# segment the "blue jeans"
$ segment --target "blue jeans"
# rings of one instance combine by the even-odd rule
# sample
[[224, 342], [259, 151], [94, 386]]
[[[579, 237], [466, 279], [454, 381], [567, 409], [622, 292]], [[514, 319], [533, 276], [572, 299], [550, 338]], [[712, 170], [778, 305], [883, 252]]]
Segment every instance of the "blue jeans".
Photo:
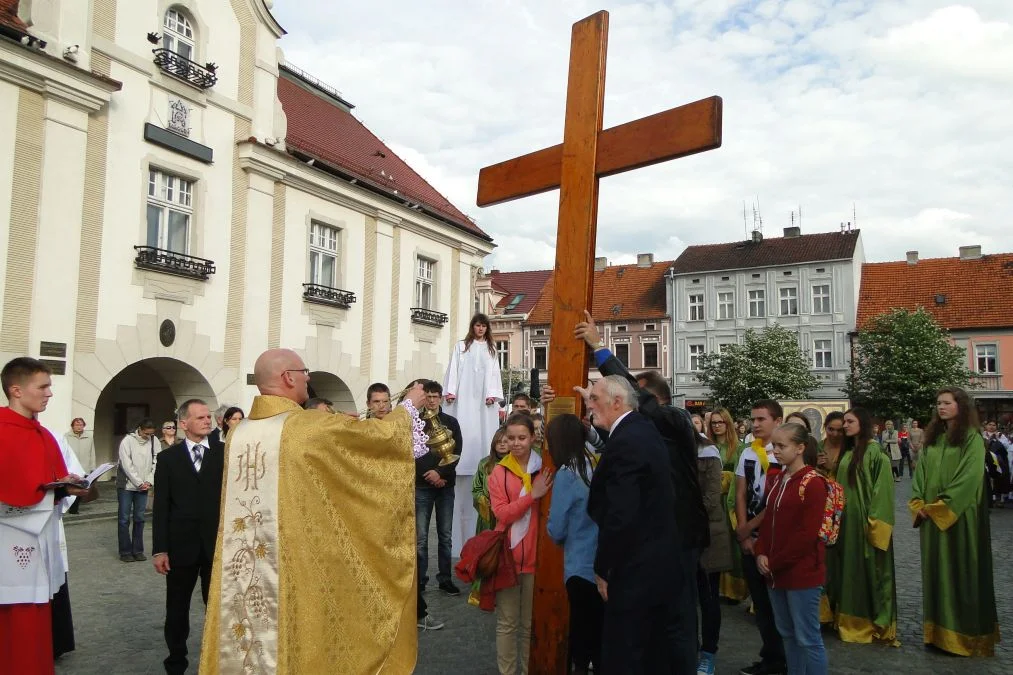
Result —
[[435, 506], [438, 541], [438, 572], [437, 579], [439, 583], [452, 582], [451, 565], [452, 529], [455, 496], [453, 484], [442, 488], [428, 487], [415, 487], [415, 506], [418, 579], [419, 589], [424, 588], [428, 581], [428, 541], [431, 518]]
[[[131, 491], [124, 489], [118, 489], [118, 547], [120, 556], [144, 553], [143, 536], [147, 498], [147, 492]], [[131, 509], [133, 522], [132, 533], [129, 524], [131, 518]]]
[[828, 661], [821, 633], [819, 618], [819, 610], [821, 586], [807, 589], [790, 590], [770, 589], [769, 595], [777, 628], [783, 639], [788, 675], [826, 675], [828, 671]]

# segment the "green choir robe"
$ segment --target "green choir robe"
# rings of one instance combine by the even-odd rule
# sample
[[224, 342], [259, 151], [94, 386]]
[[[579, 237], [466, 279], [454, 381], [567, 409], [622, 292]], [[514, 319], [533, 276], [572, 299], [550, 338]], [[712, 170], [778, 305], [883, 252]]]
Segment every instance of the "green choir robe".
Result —
[[[989, 515], [984, 485], [985, 445], [978, 431], [970, 431], [962, 447], [948, 446], [944, 435], [921, 451], [912, 486], [912, 497], [909, 504], [915, 524], [920, 528], [922, 576], [924, 642], [954, 654], [966, 656], [994, 656], [994, 645], [1000, 640], [994, 590]], [[923, 510], [929, 515], [927, 520], [920, 514]]]
[[[476, 527], [475, 535], [484, 531], [494, 529], [496, 525], [496, 520], [491, 508], [488, 485], [490, 456], [486, 456], [480, 460], [472, 483], [473, 505], [477, 512]], [[480, 580], [476, 580], [472, 584], [468, 600], [469, 604], [478, 607], [480, 600]]]
[[854, 485], [849, 484], [848, 474], [854, 458], [854, 451], [847, 451], [841, 456], [836, 474], [839, 482], [844, 488], [846, 501], [842, 517], [840, 537], [835, 547], [836, 587], [829, 594], [836, 602], [835, 625], [842, 640], [846, 642], [869, 643], [875, 641], [898, 645], [896, 638], [897, 606], [892, 530], [894, 525], [894, 483], [890, 459], [875, 441], [869, 443], [856, 476]]
[[[826, 573], [826, 579], [820, 601], [819, 618], [821, 624], [833, 624], [838, 601], [835, 594], [841, 587], [840, 569], [841, 563], [840, 558], [842, 547], [835, 545], [826, 547], [825, 561]], [[817, 466], [817, 470], [829, 479], [837, 481], [837, 462], [841, 459], [839, 454], [832, 465], [824, 467]], [[825, 441], [821, 440], [818, 444], [818, 454], [823, 455]]]
[[729, 535], [731, 539], [732, 569], [721, 573], [719, 584], [719, 596], [735, 601], [741, 601], [748, 597], [748, 589], [742, 568], [741, 552], [735, 530], [735, 469], [745, 445], [741, 443], [730, 455], [723, 443], [716, 444], [723, 460], [722, 483], [722, 493], [724, 498], [722, 504], [729, 527]]

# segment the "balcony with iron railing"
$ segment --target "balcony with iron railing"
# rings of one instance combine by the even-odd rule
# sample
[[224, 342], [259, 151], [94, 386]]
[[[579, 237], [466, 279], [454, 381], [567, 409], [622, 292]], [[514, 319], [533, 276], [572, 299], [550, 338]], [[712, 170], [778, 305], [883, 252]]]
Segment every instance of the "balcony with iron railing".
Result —
[[1003, 378], [1001, 374], [995, 373], [975, 373], [971, 379], [972, 388], [977, 392], [993, 392], [1006, 390], [1003, 384]]
[[303, 283], [303, 300], [308, 302], [326, 305], [343, 309], [348, 309], [352, 303], [356, 302], [356, 298], [353, 292], [313, 283]]
[[202, 66], [166, 48], [159, 48], [153, 50], [155, 64], [162, 72], [184, 81], [200, 89], [204, 90], [214, 86], [217, 81], [216, 71], [218, 67], [213, 63], [208, 63]]
[[168, 250], [149, 246], [134, 246], [136, 253], [134, 263], [137, 268], [205, 281], [216, 271], [213, 261]]
[[411, 321], [414, 323], [436, 327], [440, 328], [448, 322], [449, 318], [447, 314], [424, 308], [417, 308], [411, 308]]

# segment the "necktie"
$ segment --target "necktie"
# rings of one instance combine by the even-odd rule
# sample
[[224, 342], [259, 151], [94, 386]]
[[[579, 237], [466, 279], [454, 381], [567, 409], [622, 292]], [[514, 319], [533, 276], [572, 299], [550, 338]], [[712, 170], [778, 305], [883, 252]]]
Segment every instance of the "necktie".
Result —
[[195, 469], [199, 472], [201, 467], [202, 458], [202, 454], [205, 449], [203, 445], [196, 445], [193, 449], [194, 456], [193, 461]]

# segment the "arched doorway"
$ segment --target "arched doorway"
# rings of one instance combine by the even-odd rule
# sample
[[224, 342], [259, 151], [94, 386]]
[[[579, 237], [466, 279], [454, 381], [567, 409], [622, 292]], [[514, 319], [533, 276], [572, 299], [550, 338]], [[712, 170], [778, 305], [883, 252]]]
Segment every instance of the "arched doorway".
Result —
[[165, 357], [143, 359], [128, 366], [115, 375], [101, 391], [95, 409], [95, 438], [96, 458], [98, 462], [116, 461], [119, 442], [126, 433], [134, 430], [142, 418], [150, 417], [160, 429], [161, 422], [174, 419], [177, 407], [189, 398], [199, 398], [207, 401], [212, 410], [218, 405], [214, 391], [202, 374], [190, 365], [176, 359]]
[[333, 374], [325, 371], [312, 371], [310, 375], [309, 392], [311, 397], [321, 397], [332, 401], [335, 410], [344, 412], [353, 413], [357, 411], [356, 403], [350, 389], [340, 378]]

